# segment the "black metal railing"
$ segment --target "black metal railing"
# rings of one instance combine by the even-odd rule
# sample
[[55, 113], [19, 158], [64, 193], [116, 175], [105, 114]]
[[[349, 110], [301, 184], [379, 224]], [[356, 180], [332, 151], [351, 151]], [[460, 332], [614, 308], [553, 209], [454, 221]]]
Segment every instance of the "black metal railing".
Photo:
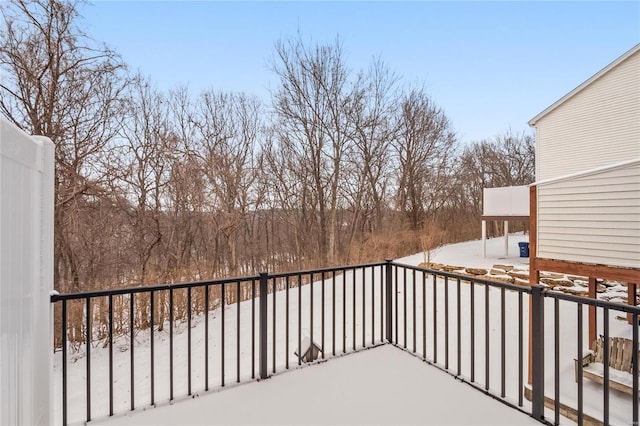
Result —
[[[387, 342], [458, 378], [484, 393], [543, 422], [559, 424], [561, 411], [566, 416], [568, 406], [574, 407], [578, 424], [593, 414], [585, 415], [584, 390], [602, 393], [602, 422], [610, 424], [610, 388], [607, 379], [601, 389], [584, 383], [581, 362], [575, 385], [563, 383], [562, 372], [573, 365], [573, 359], [560, 358], [560, 344], [566, 345], [564, 336], [569, 334], [577, 346], [569, 348], [572, 358], [581, 359], [585, 346], [582, 311], [590, 306], [600, 310], [605, 342], [610, 338], [610, 317], [616, 312], [632, 315], [633, 366], [637, 366], [638, 346], [638, 307], [590, 299], [547, 290], [542, 286], [524, 287], [475, 277], [387, 262], [217, 280], [51, 296], [56, 314], [57, 345], [61, 358], [61, 423], [89, 421], [93, 418], [189, 396], [234, 382], [261, 379], [303, 363], [304, 340], [319, 347], [321, 360]], [[568, 304], [563, 311], [577, 307], [576, 324], [563, 324], [560, 318], [560, 303]], [[628, 423], [638, 424], [638, 400], [630, 397]], [[571, 386], [576, 389], [576, 402], [565, 401], [559, 392]], [[68, 388], [84, 388], [82, 399], [70, 400]], [[531, 384], [525, 386], [525, 359], [532, 361], [527, 366]], [[638, 396], [637, 367], [633, 376], [633, 393]], [[554, 389], [551, 405], [545, 387]], [[545, 369], [545, 358], [552, 361], [554, 369]], [[545, 310], [553, 310], [553, 321], [545, 317]], [[609, 365], [604, 363], [605, 379], [609, 378]], [[525, 323], [531, 334], [525, 339]], [[106, 350], [93, 350], [101, 343]], [[85, 410], [78, 409], [84, 402]]]
[[[274, 274], [263, 273], [248, 277], [56, 295], [50, 297], [56, 312], [57, 347], [61, 357], [61, 415], [63, 424], [88, 421], [94, 418], [192, 395], [209, 390], [214, 380], [221, 388], [229, 383], [264, 378], [290, 367], [292, 359], [303, 364], [303, 335], [321, 348], [321, 358], [363, 349], [384, 342], [383, 263], [361, 265]], [[70, 388], [84, 387], [84, 401], [74, 400], [73, 404], [84, 404], [86, 410], [69, 410], [69, 392]], [[93, 349], [101, 343], [107, 351]], [[194, 333], [198, 333], [198, 343], [194, 344]], [[85, 366], [80, 373], [81, 358]], [[120, 355], [129, 352], [127, 359]]]
[[[533, 358], [533, 400], [542, 399], [546, 389], [553, 388], [553, 393], [546, 397], [546, 406], [553, 416], [553, 424], [560, 424], [561, 414], [580, 424], [639, 424], [638, 401], [639, 392], [638, 381], [638, 321], [640, 307], [547, 290], [542, 286], [534, 286], [532, 296], [532, 322], [534, 329], [532, 346]], [[598, 361], [598, 371], [602, 373], [602, 384], [585, 379], [582, 359], [585, 352], [592, 349], [595, 343], [588, 342], [585, 318], [590, 309], [598, 318], [598, 328], [602, 342], [603, 359]], [[631, 343], [630, 360], [631, 372], [616, 372], [614, 380], [610, 359], [609, 347], [614, 336], [628, 339]], [[627, 394], [611, 387], [612, 381], [629, 378]], [[542, 336], [536, 333], [535, 324], [545, 324], [553, 329]], [[575, 354], [570, 366], [561, 357], [568, 353]], [[567, 321], [561, 317], [561, 312], [568, 313], [575, 319], [575, 328], [571, 320]], [[543, 415], [541, 403], [533, 417]], [[547, 312], [552, 312], [553, 321], [544, 319]], [[616, 399], [615, 410], [611, 406], [611, 399]], [[545, 368], [545, 363], [553, 364], [553, 369]], [[568, 366], [571, 374], [563, 374]], [[627, 316], [632, 320], [627, 322]]]
[[[387, 263], [387, 277], [393, 277], [393, 288], [388, 289], [387, 309], [393, 313], [387, 323], [389, 341], [399, 347], [486, 393], [517, 409], [530, 413], [524, 408], [524, 361], [526, 357], [524, 341], [524, 320], [526, 313], [523, 302], [523, 295], [532, 293], [530, 288], [478, 278], [394, 263]], [[507, 365], [507, 346], [518, 352], [515, 365]]]

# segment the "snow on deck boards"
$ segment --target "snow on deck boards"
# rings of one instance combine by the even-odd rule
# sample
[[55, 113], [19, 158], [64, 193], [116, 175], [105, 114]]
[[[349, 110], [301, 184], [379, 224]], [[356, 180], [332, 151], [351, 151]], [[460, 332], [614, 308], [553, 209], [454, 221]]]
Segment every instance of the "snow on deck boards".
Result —
[[150, 409], [136, 411], [91, 423], [109, 426], [120, 425], [252, 424], [269, 425], [315, 424], [320, 425], [357, 424], [382, 425], [417, 424], [451, 425], [455, 424], [494, 425], [529, 425], [540, 424], [532, 418], [493, 399], [409, 354], [390, 345], [385, 345], [332, 359], [326, 362], [276, 375], [265, 381], [248, 383]]

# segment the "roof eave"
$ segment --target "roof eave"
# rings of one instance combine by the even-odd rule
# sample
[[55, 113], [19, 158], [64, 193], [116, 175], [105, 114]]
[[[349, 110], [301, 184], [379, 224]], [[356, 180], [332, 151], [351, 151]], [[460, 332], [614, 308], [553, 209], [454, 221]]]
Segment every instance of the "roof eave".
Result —
[[537, 115], [535, 117], [528, 121], [528, 125], [532, 127], [535, 126], [536, 122], [561, 105], [595, 81], [637, 52], [640, 51], [640, 43], [639, 43], [592, 76], [574, 89]]

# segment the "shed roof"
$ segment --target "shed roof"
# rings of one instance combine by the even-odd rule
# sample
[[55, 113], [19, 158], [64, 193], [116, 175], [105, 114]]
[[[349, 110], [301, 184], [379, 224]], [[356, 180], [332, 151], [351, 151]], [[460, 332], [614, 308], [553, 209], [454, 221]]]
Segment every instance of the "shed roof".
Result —
[[640, 51], [640, 43], [639, 43], [592, 76], [574, 89], [537, 115], [528, 122], [529, 126], [534, 126], [539, 120], [557, 108], [587, 87], [596, 80], [603, 76], [630, 57]]

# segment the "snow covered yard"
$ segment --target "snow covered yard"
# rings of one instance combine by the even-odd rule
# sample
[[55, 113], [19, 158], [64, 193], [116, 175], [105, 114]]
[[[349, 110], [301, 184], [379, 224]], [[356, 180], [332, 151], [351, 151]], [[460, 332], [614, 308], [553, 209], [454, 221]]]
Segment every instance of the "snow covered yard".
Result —
[[333, 359], [327, 362], [272, 377], [266, 381], [254, 382], [154, 409], [121, 415], [95, 423], [107, 425], [161, 425], [198, 424], [225, 425], [255, 424], [268, 425], [329, 425], [350, 424], [383, 425], [471, 425], [531, 425], [539, 423], [522, 412], [510, 408], [477, 391], [435, 368], [431, 368], [415, 357], [388, 344]]
[[[431, 275], [394, 266], [393, 343], [435, 363], [440, 367], [501, 397], [504, 370], [504, 399], [515, 406], [521, 398], [520, 382], [526, 383], [527, 371], [529, 303], [527, 294], [438, 278], [435, 287]], [[225, 401], [245, 389], [251, 400], [222, 403], [221, 407], [231, 407], [228, 418], [218, 410], [205, 411], [214, 419], [219, 415], [223, 424], [232, 423], [235, 414], [239, 423], [255, 423], [246, 407], [283, 395], [291, 392], [298, 396], [334, 393], [323, 379], [314, 386], [314, 377], [333, 374], [327, 368], [335, 363], [348, 361], [368, 368], [359, 373], [338, 375], [332, 386], [347, 387], [361, 379], [359, 374], [375, 379], [382, 372], [401, 379], [406, 364], [417, 360], [390, 346], [369, 350], [284, 375], [278, 374], [264, 383], [243, 385], [211, 395], [204, 391], [205, 373], [204, 344], [209, 341], [208, 379], [211, 390], [218, 390], [222, 382], [222, 312], [218, 309], [209, 313], [207, 337], [202, 314], [193, 317], [191, 332], [192, 345], [191, 372], [193, 400], [187, 397], [188, 377], [188, 336], [186, 323], [176, 323], [173, 336], [174, 402], [169, 406], [169, 365], [168, 325], [161, 331], [155, 331], [155, 403], [159, 408], [150, 410], [150, 368], [149, 329], [137, 332], [134, 354], [135, 411], [130, 418], [119, 416], [112, 420], [145, 424], [141, 416], [156, 412], [169, 423], [175, 411], [177, 424], [202, 423], [198, 418], [181, 416], [177, 413], [197, 411], [196, 406], [182, 409], [194, 401], [207, 401], [207, 407], [219, 398]], [[304, 337], [313, 333], [313, 340], [323, 346], [325, 358], [377, 345], [383, 341], [383, 268], [349, 270], [334, 277], [326, 276], [323, 286], [316, 280], [311, 304], [311, 286], [294, 287], [268, 296], [268, 373], [286, 371], [286, 363], [294, 371], [297, 366], [298, 333]], [[252, 366], [257, 373], [257, 355], [252, 352], [252, 309], [251, 300], [225, 307], [224, 377], [226, 386], [251, 380]], [[577, 313], [575, 304], [560, 301], [559, 331], [560, 335], [560, 402], [575, 406], [577, 388], [574, 381], [573, 361], [577, 353]], [[97, 346], [91, 350], [91, 417], [100, 420], [108, 416], [109, 401], [108, 349]], [[526, 266], [526, 258], [480, 258], [480, 241], [442, 247], [432, 254], [432, 261], [484, 267], [499, 263]], [[114, 413], [127, 413], [130, 408], [130, 352], [127, 335], [114, 343]], [[82, 346], [69, 363], [69, 423], [82, 423], [86, 418], [86, 360]], [[416, 390], [455, 401], [462, 388], [488, 400], [485, 411], [519, 413], [444, 375], [442, 379], [415, 384]], [[348, 394], [354, 397], [342, 411], [339, 404], [323, 410], [342, 414], [342, 419], [326, 417], [326, 424], [373, 423], [377, 421], [348, 421], [350, 414], [358, 418], [358, 410], [350, 408], [376, 400], [382, 392], [372, 384]], [[554, 396], [554, 300], [547, 298], [545, 322], [545, 396]], [[631, 423], [631, 398], [611, 391], [611, 421], [615, 424]], [[603, 402], [601, 386], [585, 381], [585, 413], [601, 418]], [[385, 424], [386, 413], [415, 393], [410, 386], [407, 395], [397, 387], [392, 394], [394, 403], [385, 411], [385, 404], [372, 402], [367, 407], [380, 424]], [[611, 336], [630, 336], [631, 328], [611, 311]], [[55, 376], [56, 396], [61, 393], [60, 352], [55, 357]], [[292, 404], [288, 404], [281, 420], [273, 417], [273, 423], [302, 422], [295, 414], [288, 418]], [[502, 238], [488, 240], [488, 254], [501, 253]], [[414, 266], [425, 260], [421, 253], [396, 262]], [[444, 373], [420, 362], [416, 365], [428, 374]], [[406, 423], [428, 423], [432, 412], [425, 410], [423, 422], [406, 419]], [[376, 361], [355, 360], [378, 352], [382, 354]], [[434, 404], [454, 419], [450, 405]], [[60, 398], [56, 398], [55, 419], [61, 420]], [[441, 382], [448, 380], [457, 386], [454, 390]], [[530, 411], [530, 403], [523, 399], [523, 409]], [[288, 391], [270, 383], [285, 383], [282, 388], [294, 387]], [[516, 252], [518, 238], [510, 238]], [[386, 424], [403, 422], [402, 418], [395, 418]], [[322, 417], [308, 423], [325, 423]], [[274, 386], [274, 390], [262, 391], [266, 385]], [[583, 306], [583, 319], [587, 319], [587, 308]], [[553, 420], [553, 413], [547, 410], [546, 417]], [[387, 358], [388, 350], [399, 353]], [[432, 422], [446, 425], [446, 419]], [[602, 331], [602, 317], [599, 313], [599, 326]], [[367, 283], [363, 287], [363, 273]]]

